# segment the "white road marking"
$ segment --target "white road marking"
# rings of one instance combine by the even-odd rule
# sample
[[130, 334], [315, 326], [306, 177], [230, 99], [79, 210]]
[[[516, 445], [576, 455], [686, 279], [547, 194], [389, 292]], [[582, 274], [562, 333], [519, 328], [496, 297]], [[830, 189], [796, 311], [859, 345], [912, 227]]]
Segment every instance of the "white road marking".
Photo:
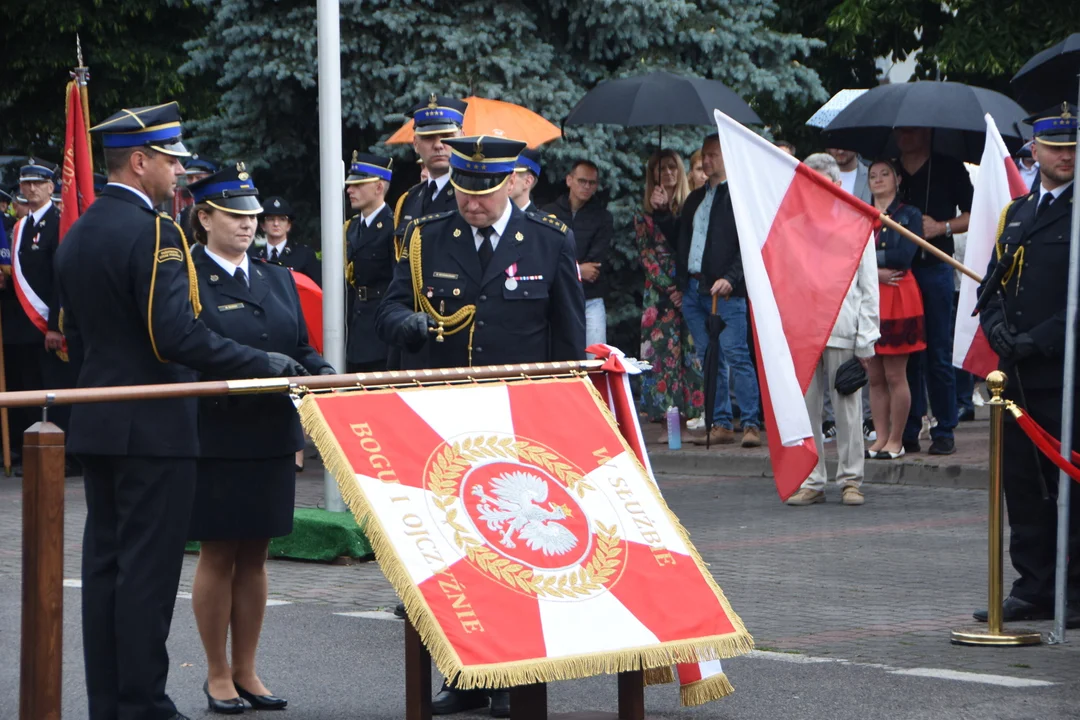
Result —
[[[81, 580], [76, 578], [67, 578], [63, 580], [63, 586], [70, 588], [81, 588], [82, 584]], [[291, 601], [287, 601], [272, 599], [268, 599], [266, 603], [267, 607], [276, 606], [291, 605]], [[190, 592], [177, 592], [177, 599], [186, 599], [190, 600], [192, 596]]]
[[358, 618], [381, 620], [392, 620], [401, 622], [399, 618], [391, 612], [381, 611], [359, 611], [357, 612], [341, 612], [333, 614], [345, 617]]
[[954, 680], [966, 682], [974, 682], [1015, 688], [1034, 687], [1045, 687], [1055, 684], [1048, 681], [997, 675], [965, 672], [944, 669], [924, 668], [891, 670], [891, 674]]
[[834, 663], [882, 670], [890, 674], [995, 685], [999, 686], [1017, 688], [1047, 687], [1056, 684], [1049, 681], [998, 675], [977, 673], [935, 668], [900, 668], [884, 664], [855, 662], [840, 658], [827, 658], [810, 656], [799, 653], [789, 653], [755, 650], [744, 656], [751, 659], [763, 659], [796, 664], [811, 664]]

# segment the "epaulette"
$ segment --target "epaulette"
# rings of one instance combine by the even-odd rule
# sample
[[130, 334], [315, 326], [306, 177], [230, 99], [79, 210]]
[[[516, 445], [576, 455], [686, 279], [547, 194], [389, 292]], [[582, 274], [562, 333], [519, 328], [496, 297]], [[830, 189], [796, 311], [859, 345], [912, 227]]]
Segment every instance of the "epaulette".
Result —
[[564, 235], [568, 232], [568, 226], [552, 214], [543, 214], [535, 212], [525, 212], [527, 218], [535, 222], [552, 227]]
[[454, 215], [456, 211], [451, 210], [419, 217], [410, 221], [410, 223], [418, 226], [445, 219]]

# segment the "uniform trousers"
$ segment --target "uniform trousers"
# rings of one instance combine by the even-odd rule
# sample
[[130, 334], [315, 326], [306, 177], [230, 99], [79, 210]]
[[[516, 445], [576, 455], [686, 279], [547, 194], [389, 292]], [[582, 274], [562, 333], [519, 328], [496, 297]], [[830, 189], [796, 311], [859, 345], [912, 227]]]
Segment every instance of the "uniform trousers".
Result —
[[[44, 346], [44, 335], [39, 343], [4, 344], [3, 349], [8, 391], [36, 390], [74, 387], [77, 371], [59, 359], [55, 352], [47, 351]], [[32, 425], [41, 420], [42, 414], [40, 408], [9, 408], [9, 430], [13, 461], [16, 465], [21, 463], [23, 432]], [[70, 406], [53, 406], [48, 413], [48, 419], [66, 431], [70, 414]]]
[[196, 459], [82, 455], [87, 514], [83, 543], [82, 582], [82, 629], [90, 720], [164, 720], [176, 714], [176, 707], [165, 692], [169, 663], [166, 647], [175, 603], [196, 482]]
[[830, 397], [833, 407], [836, 426], [836, 445], [839, 459], [836, 480], [841, 486], [861, 487], [864, 475], [864, 446], [862, 428], [862, 395], [858, 392], [847, 395], [840, 394], [835, 388], [835, 376], [839, 367], [854, 356], [854, 350], [826, 347], [812, 376], [805, 398], [818, 455], [818, 462], [811, 474], [803, 483], [801, 487], [819, 491], [824, 490], [827, 482], [827, 472], [823, 433], [821, 423], [815, 421], [821, 416], [824, 397]]
[[[1057, 529], [1058, 470], [1047, 457], [1037, 452], [1029, 438], [1007, 412], [1003, 434], [1003, 483], [1010, 530], [1009, 552], [1013, 566], [1019, 574], [1011, 590], [1012, 595], [1045, 608], [1053, 607], [1055, 580]], [[1035, 421], [1057, 439], [1061, 434], [1061, 391], [1057, 389], [1025, 389], [1026, 410]], [[1068, 597], [1072, 606], [1080, 602], [1080, 486], [1073, 484], [1070, 494], [1070, 530], [1069, 534]], [[1006, 397], [1020, 403], [1015, 384], [1011, 382]], [[1040, 468], [1050, 497], [1044, 500], [1038, 476]], [[1080, 447], [1080, 428], [1074, 427], [1074, 448]]]

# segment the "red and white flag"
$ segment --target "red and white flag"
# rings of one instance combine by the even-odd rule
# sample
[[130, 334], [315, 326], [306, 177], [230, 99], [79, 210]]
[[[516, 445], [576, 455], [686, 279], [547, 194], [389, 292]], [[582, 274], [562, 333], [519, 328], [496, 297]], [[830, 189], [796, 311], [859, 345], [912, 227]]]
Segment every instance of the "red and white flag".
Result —
[[[317, 443], [351, 510], [364, 525], [381, 568], [399, 595], [438, 668], [459, 688], [498, 687], [717, 660], [750, 651], [753, 642], [633, 451], [628, 446], [595, 389], [584, 379], [554, 379], [306, 396], [300, 408], [305, 427]], [[725, 679], [711, 690], [716, 698], [731, 691]]]
[[831, 332], [880, 213], [721, 112], [715, 113], [739, 238], [757, 345], [757, 361], [769, 450], [777, 489], [782, 500], [792, 496], [816, 465], [817, 455], [804, 395]]
[[[963, 264], [979, 273], [985, 272], [993, 256], [1001, 214], [1011, 200], [1026, 194], [1028, 190], [991, 116], [986, 114], [987, 131], [984, 149], [975, 183]], [[964, 274], [961, 283], [954, 334], [953, 365], [983, 378], [998, 367], [998, 357], [990, 347], [980, 326], [978, 317], [971, 317], [976, 304], [979, 284]]]

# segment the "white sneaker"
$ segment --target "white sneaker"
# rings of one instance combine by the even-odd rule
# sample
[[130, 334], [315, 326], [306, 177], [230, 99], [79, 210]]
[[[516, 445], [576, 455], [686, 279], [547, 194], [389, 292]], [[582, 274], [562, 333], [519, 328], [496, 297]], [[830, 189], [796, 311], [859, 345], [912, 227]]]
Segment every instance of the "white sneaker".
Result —
[[703, 429], [705, 424], [703, 417], [699, 417], [693, 419], [687, 420], [686, 424], [686, 428], [692, 430], [696, 430]]
[[979, 388], [980, 387], [976, 387], [973, 393], [972, 400], [974, 407], [983, 407], [986, 403]]

